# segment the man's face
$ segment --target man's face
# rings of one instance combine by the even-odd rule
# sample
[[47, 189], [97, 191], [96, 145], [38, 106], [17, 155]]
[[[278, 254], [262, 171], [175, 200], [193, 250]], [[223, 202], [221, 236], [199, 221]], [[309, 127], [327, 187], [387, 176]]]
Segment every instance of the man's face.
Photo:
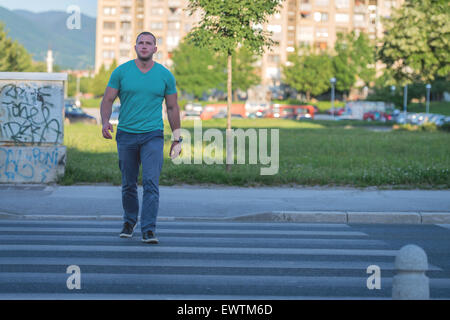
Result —
[[145, 61], [149, 61], [157, 50], [157, 49], [154, 38], [150, 35], [141, 35], [138, 39], [135, 49], [139, 60]]

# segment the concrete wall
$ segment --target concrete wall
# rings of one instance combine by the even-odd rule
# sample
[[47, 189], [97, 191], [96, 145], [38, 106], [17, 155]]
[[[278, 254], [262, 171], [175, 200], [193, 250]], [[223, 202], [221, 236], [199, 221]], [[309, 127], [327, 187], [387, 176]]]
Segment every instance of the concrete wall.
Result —
[[0, 183], [46, 183], [55, 182], [58, 176], [64, 174], [66, 154], [66, 149], [63, 145], [64, 133], [64, 83], [67, 79], [67, 74], [45, 73], [0, 73]]

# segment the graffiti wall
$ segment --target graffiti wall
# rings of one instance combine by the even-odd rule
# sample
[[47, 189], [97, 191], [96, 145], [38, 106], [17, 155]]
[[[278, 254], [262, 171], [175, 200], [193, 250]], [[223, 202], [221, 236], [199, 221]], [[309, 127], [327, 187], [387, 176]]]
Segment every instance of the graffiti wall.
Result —
[[64, 174], [66, 152], [66, 148], [62, 146], [58, 147], [45, 147], [41, 146], [31, 147], [14, 147], [0, 146], [0, 181], [12, 183], [45, 183], [57, 181], [58, 176]]
[[26, 73], [0, 73], [0, 182], [15, 183], [43, 183], [54, 182], [60, 174], [64, 174], [66, 149], [63, 145], [64, 133], [63, 107], [64, 103], [64, 81], [68, 77], [64, 74]]

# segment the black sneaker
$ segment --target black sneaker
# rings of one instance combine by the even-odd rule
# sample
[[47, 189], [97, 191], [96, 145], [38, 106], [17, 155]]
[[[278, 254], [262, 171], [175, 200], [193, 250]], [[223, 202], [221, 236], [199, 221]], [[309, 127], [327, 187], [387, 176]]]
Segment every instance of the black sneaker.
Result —
[[135, 226], [135, 225], [130, 224], [129, 222], [125, 222], [123, 226], [123, 228], [120, 234], [120, 237], [123, 238], [130, 238], [132, 237]]
[[146, 243], [154, 244], [158, 244], [159, 242], [157, 238], [155, 236], [153, 232], [154, 231], [148, 231], [144, 232], [142, 236], [142, 241]]

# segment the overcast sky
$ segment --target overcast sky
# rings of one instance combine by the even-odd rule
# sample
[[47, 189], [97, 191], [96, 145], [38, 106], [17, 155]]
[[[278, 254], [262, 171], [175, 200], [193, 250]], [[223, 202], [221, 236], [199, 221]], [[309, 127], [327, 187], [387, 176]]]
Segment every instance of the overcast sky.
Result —
[[4, 7], [11, 10], [18, 9], [22, 9], [34, 12], [41, 12], [54, 10], [61, 11], [65, 12], [70, 5], [76, 5], [80, 7], [81, 13], [93, 17], [97, 17], [97, 0], [0, 0], [0, 6]]

